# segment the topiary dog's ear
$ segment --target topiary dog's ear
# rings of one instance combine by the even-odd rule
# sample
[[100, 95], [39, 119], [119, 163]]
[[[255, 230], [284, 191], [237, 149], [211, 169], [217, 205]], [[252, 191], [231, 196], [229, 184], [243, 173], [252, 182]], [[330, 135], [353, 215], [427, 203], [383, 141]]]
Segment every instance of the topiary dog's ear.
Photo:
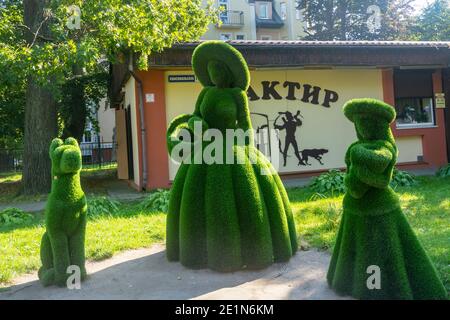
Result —
[[64, 142], [65, 145], [72, 145], [78, 147], [79, 147], [78, 143], [76, 139], [72, 137], [68, 137], [70, 138], [66, 138]]
[[56, 148], [62, 145], [63, 145], [63, 141], [61, 139], [57, 138], [53, 139], [50, 145], [49, 152], [50, 156]]

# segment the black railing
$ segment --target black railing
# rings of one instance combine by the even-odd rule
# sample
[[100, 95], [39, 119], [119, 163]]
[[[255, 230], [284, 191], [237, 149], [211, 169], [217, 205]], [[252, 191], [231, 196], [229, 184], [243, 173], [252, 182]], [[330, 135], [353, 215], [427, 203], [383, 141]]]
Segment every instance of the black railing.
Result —
[[80, 146], [81, 151], [83, 160], [83, 168], [104, 168], [114, 166], [117, 162], [117, 145], [112, 142], [91, 142], [89, 143], [81, 143]]
[[244, 24], [244, 15], [243, 11], [238, 11], [228, 10], [220, 13], [220, 18], [222, 22], [222, 26], [243, 26]]
[[[80, 147], [82, 155], [83, 164], [83, 168], [108, 168], [116, 166], [117, 162], [117, 147], [116, 143], [110, 142], [91, 142], [87, 143], [81, 143]], [[0, 173], [18, 172], [22, 171], [23, 165], [23, 149], [0, 149]]]

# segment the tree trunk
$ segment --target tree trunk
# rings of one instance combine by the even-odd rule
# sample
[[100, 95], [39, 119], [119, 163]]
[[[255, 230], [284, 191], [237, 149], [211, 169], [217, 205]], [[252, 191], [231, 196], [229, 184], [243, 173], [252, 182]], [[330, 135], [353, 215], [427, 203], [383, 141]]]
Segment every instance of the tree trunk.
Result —
[[[28, 79], [26, 95], [25, 114], [24, 149], [23, 161], [22, 194], [36, 194], [49, 192], [51, 184], [51, 163], [49, 157], [48, 150], [51, 140], [57, 135], [57, 121], [56, 102], [50, 91], [40, 86], [31, 75]], [[49, 0], [24, 0], [24, 20], [26, 25], [34, 32], [38, 30], [44, 18], [44, 8], [48, 4]], [[30, 44], [38, 45], [41, 40], [30, 32], [27, 36], [27, 42]], [[40, 35], [48, 35], [48, 26], [44, 22], [39, 31]]]

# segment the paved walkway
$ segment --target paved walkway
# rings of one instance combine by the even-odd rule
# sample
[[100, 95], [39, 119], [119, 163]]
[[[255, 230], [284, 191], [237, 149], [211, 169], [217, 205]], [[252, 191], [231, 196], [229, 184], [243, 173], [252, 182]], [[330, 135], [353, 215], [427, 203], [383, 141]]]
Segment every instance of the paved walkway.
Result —
[[326, 283], [325, 277], [330, 258], [329, 254], [315, 250], [303, 251], [298, 252], [287, 264], [275, 264], [265, 270], [257, 271], [243, 271], [232, 273], [220, 273], [209, 270], [192, 270], [185, 268], [180, 263], [169, 263], [166, 259], [163, 245], [157, 245], [148, 249], [132, 250], [117, 255], [110, 259], [101, 262], [89, 263], [87, 267], [90, 276], [81, 286], [81, 290], [71, 290], [64, 288], [51, 287], [43, 288], [38, 281], [36, 273], [18, 278], [10, 288], [0, 292], [0, 300], [7, 299], [227, 299], [348, 299], [339, 296], [329, 289]]

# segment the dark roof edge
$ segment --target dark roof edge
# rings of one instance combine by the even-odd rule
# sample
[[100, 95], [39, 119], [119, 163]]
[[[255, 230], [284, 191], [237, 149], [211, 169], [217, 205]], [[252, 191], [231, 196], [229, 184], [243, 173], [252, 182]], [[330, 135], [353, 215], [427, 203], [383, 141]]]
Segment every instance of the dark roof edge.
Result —
[[[270, 48], [291, 47], [384, 47], [399, 48], [397, 47], [408, 48], [443, 48], [450, 49], [450, 41], [326, 41], [288, 40], [278, 40], [274, 41], [270, 40], [265, 41], [263, 40], [230, 40], [225, 42], [237, 47], [254, 47], [252, 48], [262, 47], [266, 49]], [[195, 47], [206, 40], [201, 40], [203, 41], [180, 43], [174, 45], [173, 48], [188, 48]]]

